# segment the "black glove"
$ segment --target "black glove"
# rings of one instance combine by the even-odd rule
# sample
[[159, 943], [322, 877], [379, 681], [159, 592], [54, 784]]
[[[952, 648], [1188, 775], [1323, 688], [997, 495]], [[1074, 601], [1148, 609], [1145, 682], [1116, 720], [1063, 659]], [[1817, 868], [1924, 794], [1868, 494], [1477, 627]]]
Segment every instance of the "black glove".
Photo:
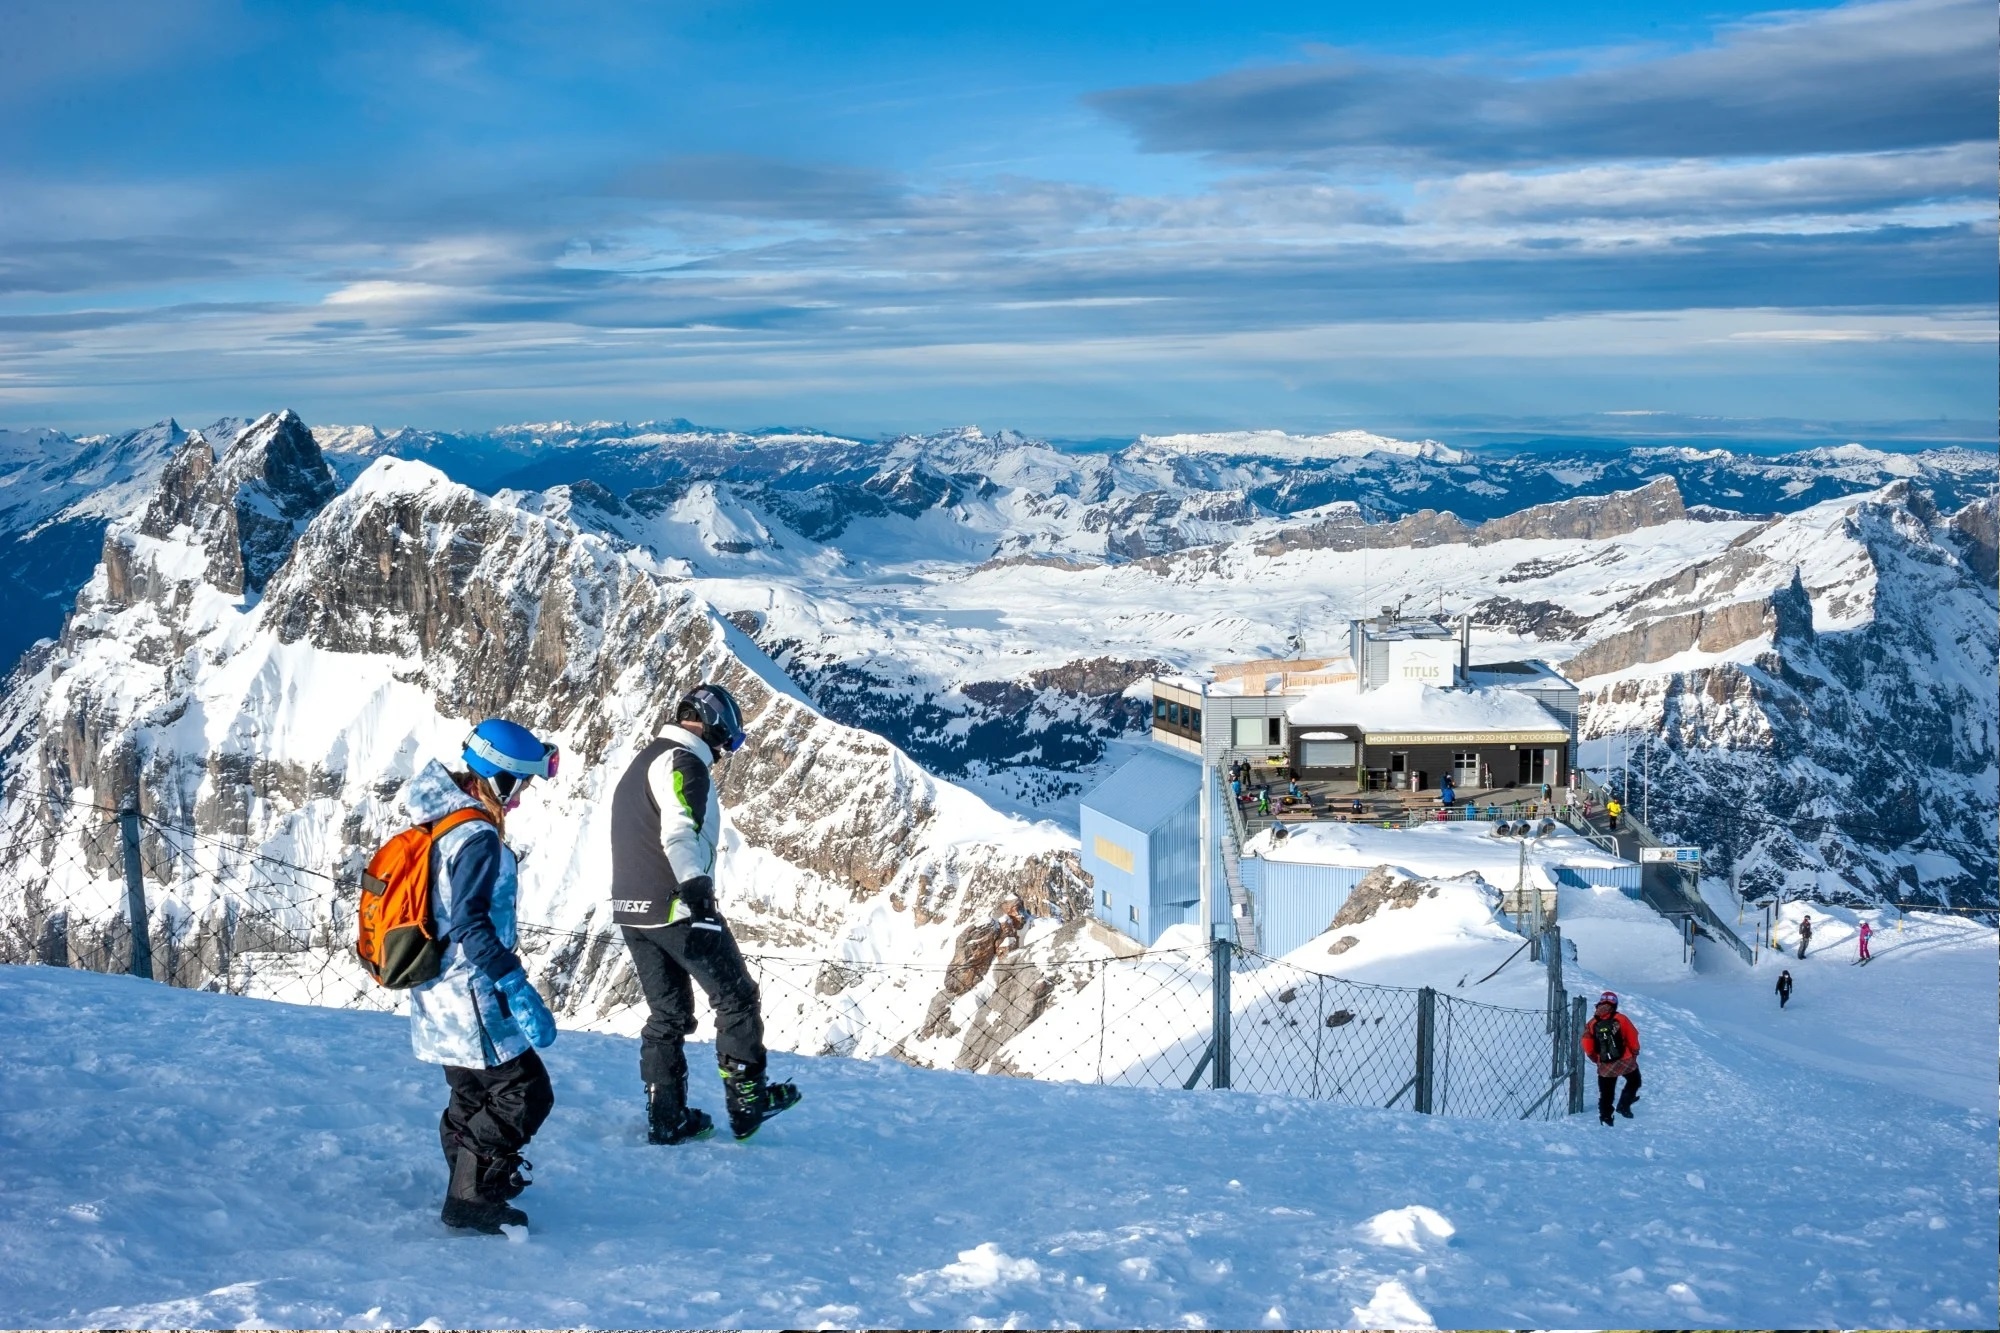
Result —
[[720, 917], [717, 911], [711, 878], [707, 876], [697, 876], [680, 883], [677, 895], [679, 900], [687, 910], [688, 916], [679, 919], [707, 922], [720, 922]]

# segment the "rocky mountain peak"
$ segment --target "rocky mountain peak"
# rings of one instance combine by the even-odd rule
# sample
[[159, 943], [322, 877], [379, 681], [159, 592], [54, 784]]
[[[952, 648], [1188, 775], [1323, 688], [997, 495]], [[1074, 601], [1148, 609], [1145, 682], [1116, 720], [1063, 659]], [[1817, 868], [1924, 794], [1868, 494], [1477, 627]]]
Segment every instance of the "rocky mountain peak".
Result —
[[1474, 539], [1479, 544], [1516, 538], [1596, 540], [1684, 519], [1687, 515], [1679, 485], [1671, 476], [1660, 476], [1640, 488], [1599, 496], [1586, 496], [1531, 507], [1480, 525]]
[[303, 523], [317, 513], [338, 491], [337, 481], [310, 429], [289, 409], [263, 416], [238, 435], [222, 456], [218, 470], [226, 484], [234, 485], [239, 499], [246, 496], [287, 523]]

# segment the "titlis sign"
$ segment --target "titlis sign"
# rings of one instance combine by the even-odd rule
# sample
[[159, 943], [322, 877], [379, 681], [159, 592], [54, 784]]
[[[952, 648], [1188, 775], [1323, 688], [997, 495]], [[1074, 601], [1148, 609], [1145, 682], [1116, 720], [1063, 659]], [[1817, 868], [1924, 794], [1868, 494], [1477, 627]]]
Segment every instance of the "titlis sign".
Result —
[[1699, 866], [1701, 860], [1701, 849], [1697, 847], [1641, 847], [1639, 858], [1641, 863], [1664, 863]]

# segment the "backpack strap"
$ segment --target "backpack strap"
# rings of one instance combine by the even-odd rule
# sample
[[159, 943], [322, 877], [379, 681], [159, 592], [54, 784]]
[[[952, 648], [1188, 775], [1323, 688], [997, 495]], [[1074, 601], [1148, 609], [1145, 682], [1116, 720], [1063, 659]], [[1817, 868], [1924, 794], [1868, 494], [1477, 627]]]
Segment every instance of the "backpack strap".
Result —
[[465, 807], [450, 812], [433, 822], [430, 826], [431, 835], [434, 840], [441, 837], [446, 833], [469, 822], [478, 821], [497, 827], [491, 815], [483, 807]]

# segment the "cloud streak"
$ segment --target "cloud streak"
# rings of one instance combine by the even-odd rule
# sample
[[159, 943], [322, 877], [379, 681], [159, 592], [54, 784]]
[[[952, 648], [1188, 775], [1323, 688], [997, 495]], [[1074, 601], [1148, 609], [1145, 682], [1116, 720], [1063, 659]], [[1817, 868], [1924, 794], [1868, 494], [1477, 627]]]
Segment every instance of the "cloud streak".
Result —
[[1820, 12], [1790, 13], [1725, 31], [1714, 45], [1697, 51], [1636, 57], [1623, 51], [1599, 53], [1573, 72], [1500, 75], [1473, 58], [1383, 60], [1341, 51], [1307, 63], [1251, 68], [1189, 83], [1134, 87], [1096, 94], [1093, 105], [1131, 130], [1146, 151], [1207, 153], [1230, 159], [1332, 165], [1383, 155], [1457, 164], [1551, 164], [1627, 158], [1740, 157], [1883, 151], [1989, 140], [1993, 135], [1994, 29], [1991, 7], [1976, 0], [1888, 0]]

